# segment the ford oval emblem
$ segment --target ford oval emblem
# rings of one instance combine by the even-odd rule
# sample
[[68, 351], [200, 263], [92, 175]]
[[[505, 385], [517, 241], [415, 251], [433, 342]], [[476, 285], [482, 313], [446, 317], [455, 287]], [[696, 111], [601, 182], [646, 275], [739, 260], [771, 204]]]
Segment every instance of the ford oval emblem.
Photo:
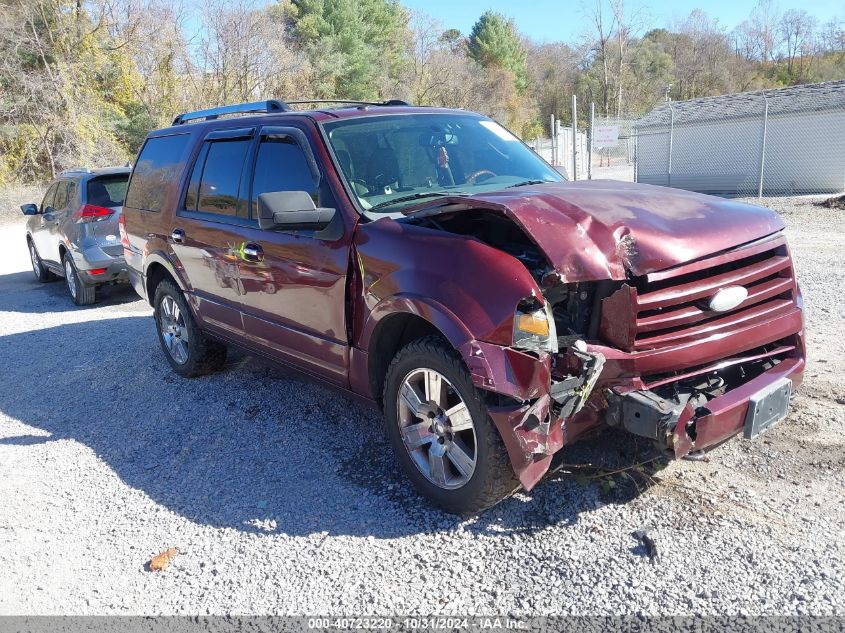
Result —
[[745, 287], [739, 286], [730, 286], [717, 291], [708, 302], [708, 306], [711, 311], [720, 312], [730, 311], [740, 305], [748, 297], [748, 291]]

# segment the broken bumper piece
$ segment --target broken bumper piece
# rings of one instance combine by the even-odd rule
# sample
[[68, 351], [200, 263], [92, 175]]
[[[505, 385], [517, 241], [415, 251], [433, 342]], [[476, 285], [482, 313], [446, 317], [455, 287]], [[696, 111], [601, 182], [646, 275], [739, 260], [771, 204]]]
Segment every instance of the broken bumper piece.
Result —
[[[543, 393], [539, 397], [529, 398], [509, 406], [489, 407], [489, 413], [503, 440], [516, 475], [525, 489], [530, 491], [549, 469], [553, 455], [561, 449], [567, 441], [564, 425], [584, 407], [600, 376], [605, 360], [603, 354], [587, 352], [584, 343], [578, 341], [556, 355], [555, 364], [564, 374], [557, 378], [550, 378], [548, 357], [538, 360], [531, 356], [510, 349], [487, 347], [483, 356], [491, 370], [484, 375], [474, 372], [474, 379], [479, 386], [495, 385], [495, 391], [512, 397], [522, 394]], [[527, 371], [528, 359], [541, 366], [542, 370]]]
[[704, 403], [693, 402], [686, 397], [668, 400], [650, 391], [638, 390], [619, 393], [619, 388], [607, 391], [608, 405], [607, 420], [610, 424], [619, 426], [634, 434], [652, 439], [679, 458], [693, 451], [702, 450], [715, 446], [743, 430], [748, 416], [749, 402], [757, 395], [785, 379], [790, 381], [793, 389], [801, 383], [805, 366], [804, 358], [787, 358], [759, 376]]

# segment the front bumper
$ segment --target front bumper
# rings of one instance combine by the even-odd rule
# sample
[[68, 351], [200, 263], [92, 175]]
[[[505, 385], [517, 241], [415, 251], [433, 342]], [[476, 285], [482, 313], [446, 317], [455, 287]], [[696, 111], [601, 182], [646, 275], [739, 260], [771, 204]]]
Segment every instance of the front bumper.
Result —
[[620, 414], [619, 398], [660, 401], [638, 371], [640, 364], [665, 368], [674, 359], [686, 370], [695, 373], [692, 349], [687, 346], [680, 350], [629, 354], [600, 345], [587, 345], [587, 353], [603, 360], [601, 373], [596, 380], [576, 385], [573, 392], [586, 400], [574, 413], [561, 403], [559, 387], [573, 377], [571, 351], [563, 350], [553, 358], [550, 354], [533, 355], [497, 345], [474, 341], [461, 348], [475, 385], [479, 388], [505, 396], [505, 406], [487, 406], [491, 417], [499, 431], [521, 484], [529, 491], [549, 469], [553, 454], [587, 433], [608, 424], [651, 438], [678, 457], [719, 444], [742, 430], [751, 397], [782, 378], [790, 379], [794, 390], [801, 384], [805, 367], [805, 350], [801, 307], [790, 315], [752, 333], [741, 330], [720, 339], [699, 343], [700, 362], [717, 364], [711, 371], [717, 371], [720, 360], [730, 356], [729, 349], [753, 349], [751, 345], [768, 345], [782, 337], [791, 341], [790, 352], [778, 358], [778, 363], [747, 381], [735, 384], [722, 394], [696, 407], [686, 404], [639, 424], [625, 424]]
[[785, 359], [756, 377], [706, 402], [703, 406], [695, 407], [688, 402], [676, 405], [647, 390], [635, 390], [617, 396], [614, 390], [608, 396], [611, 406], [607, 417], [612, 419], [613, 423], [633, 433], [653, 440], [677, 457], [682, 457], [693, 451], [708, 449], [739, 433], [745, 426], [750, 399], [757, 394], [785, 378], [791, 382], [793, 390], [801, 384], [806, 363], [802, 355]]

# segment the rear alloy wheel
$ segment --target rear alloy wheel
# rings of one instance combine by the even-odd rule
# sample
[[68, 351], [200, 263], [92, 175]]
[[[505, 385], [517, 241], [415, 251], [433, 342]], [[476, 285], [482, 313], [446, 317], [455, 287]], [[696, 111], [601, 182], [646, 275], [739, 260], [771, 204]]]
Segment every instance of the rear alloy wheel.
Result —
[[94, 304], [96, 297], [96, 287], [83, 282], [79, 275], [70, 255], [67, 252], [64, 256], [63, 264], [65, 275], [66, 285], [71, 298], [75, 304], [80, 306]]
[[184, 317], [172, 296], [165, 296], [161, 303], [161, 312], [160, 327], [162, 339], [164, 340], [165, 348], [175, 362], [183, 364], [188, 360], [188, 347], [189, 337]]
[[154, 317], [156, 322], [159, 341], [168, 361], [175, 372], [186, 377], [195, 377], [221, 369], [225, 363], [227, 352], [226, 346], [207, 337], [197, 325], [180, 290], [170, 281], [162, 281], [156, 288], [154, 298]]
[[33, 241], [28, 241], [28, 247], [30, 255], [33, 272], [37, 281], [43, 283], [54, 280], [56, 278], [55, 274], [48, 270], [41, 260]]
[[517, 489], [519, 485], [498, 431], [490, 418], [482, 394], [476, 389], [460, 356], [448, 343], [437, 337], [427, 337], [410, 343], [397, 354], [388, 368], [383, 396], [386, 431], [401, 467], [418, 491], [448, 512], [464, 515], [475, 514], [499, 502]]

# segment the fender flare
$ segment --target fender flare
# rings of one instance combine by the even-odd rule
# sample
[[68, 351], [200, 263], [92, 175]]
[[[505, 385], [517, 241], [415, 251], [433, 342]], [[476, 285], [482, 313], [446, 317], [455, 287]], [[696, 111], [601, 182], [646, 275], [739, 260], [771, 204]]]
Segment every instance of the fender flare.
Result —
[[385, 319], [397, 314], [408, 314], [422, 318], [436, 328], [448, 341], [455, 349], [459, 349], [473, 338], [469, 330], [452, 311], [437, 301], [410, 293], [402, 293], [385, 298], [379, 302], [370, 312], [360, 334], [357, 345], [362, 349], [369, 352], [374, 341], [373, 336], [378, 327]]
[[156, 264], [161, 265], [175, 281], [179, 289], [185, 294], [189, 304], [194, 312], [196, 317], [196, 310], [191, 298], [192, 292], [190, 288], [183, 278], [177, 271], [170, 260], [157, 250], [148, 254], [145, 258], [142, 278], [145, 291], [147, 295], [147, 300], [152, 306], [154, 298], [147, 290], [148, 286], [148, 274], [151, 267]]

